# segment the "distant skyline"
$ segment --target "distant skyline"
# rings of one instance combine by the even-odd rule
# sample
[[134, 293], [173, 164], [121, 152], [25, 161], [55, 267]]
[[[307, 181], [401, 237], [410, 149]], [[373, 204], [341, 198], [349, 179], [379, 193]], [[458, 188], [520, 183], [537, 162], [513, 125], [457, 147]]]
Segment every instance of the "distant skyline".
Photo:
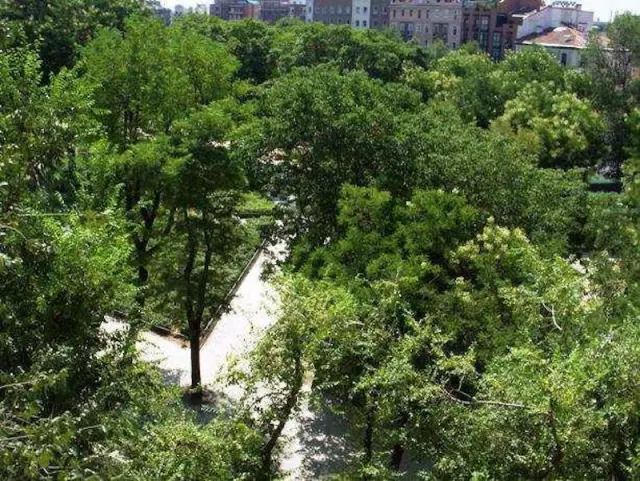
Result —
[[[640, 0], [582, 0], [583, 10], [594, 11], [596, 20], [607, 21], [610, 19], [612, 13], [630, 11], [634, 13], [640, 14]], [[213, 0], [161, 0], [163, 5], [173, 8], [177, 3], [187, 7], [202, 3], [209, 5]]]

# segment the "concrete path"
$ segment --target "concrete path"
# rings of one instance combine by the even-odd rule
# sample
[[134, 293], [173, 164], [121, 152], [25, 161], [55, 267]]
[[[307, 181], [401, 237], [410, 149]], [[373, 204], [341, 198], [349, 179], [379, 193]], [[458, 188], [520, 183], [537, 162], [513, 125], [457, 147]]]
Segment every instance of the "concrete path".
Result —
[[[228, 311], [223, 313], [212, 332], [201, 347], [201, 369], [203, 386], [214, 386], [228, 367], [232, 355], [241, 358], [249, 352], [261, 338], [266, 329], [275, 322], [277, 314], [277, 295], [270, 285], [261, 278], [263, 267], [269, 256], [266, 252], [262, 252], [240, 285], [235, 296], [231, 302]], [[170, 382], [185, 386], [190, 385], [190, 354], [188, 344], [179, 342], [169, 337], [165, 337], [152, 332], [145, 332], [138, 346], [143, 359], [157, 364]]]
[[[263, 267], [271, 255], [277, 255], [281, 252], [273, 252], [269, 254], [262, 252], [243, 280], [229, 306], [229, 310], [222, 315], [212, 332], [201, 348], [201, 367], [203, 384], [226, 397], [237, 400], [243, 393], [238, 387], [230, 387], [221, 382], [221, 378], [229, 367], [232, 357], [243, 359], [259, 341], [265, 332], [277, 319], [278, 301], [276, 292], [269, 283], [261, 278]], [[304, 399], [299, 413], [287, 423], [282, 440], [281, 468], [287, 481], [302, 481], [322, 479], [347, 467], [354, 451], [346, 440], [347, 427], [342, 419], [327, 413], [317, 413], [310, 409], [308, 402]], [[138, 344], [142, 359], [158, 364], [167, 382], [184, 386], [190, 385], [190, 354], [188, 344], [150, 332], [144, 332]], [[112, 320], [104, 325], [107, 330], [118, 329], [121, 324]], [[207, 419], [207, 414], [203, 413], [202, 419]], [[311, 386], [306, 386], [307, 393]]]

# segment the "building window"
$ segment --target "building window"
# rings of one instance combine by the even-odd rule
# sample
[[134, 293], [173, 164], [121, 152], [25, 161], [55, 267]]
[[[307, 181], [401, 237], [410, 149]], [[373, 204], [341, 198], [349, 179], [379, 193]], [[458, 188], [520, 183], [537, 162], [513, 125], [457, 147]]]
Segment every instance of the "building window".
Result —
[[409, 16], [412, 17], [413, 17], [413, 9], [410, 9], [409, 12]]
[[417, 24], [416, 26], [416, 30], [417, 32], [421, 32], [422, 30], [422, 26], [421, 24]]
[[366, 7], [363, 7], [363, 13], [365, 13], [365, 15], [368, 11], [368, 7], [364, 6]]
[[360, 7], [358, 6], [356, 6], [356, 14], [359, 14], [360, 12]]
[[376, 15], [378, 14], [378, 9], [377, 7], [373, 7], [373, 14]]
[[452, 33], [454, 36], [457, 35], [457, 28], [458, 27], [454, 26], [452, 32]]
[[421, 18], [421, 11], [422, 10], [418, 9], [417, 14], [417, 18]]
[[405, 16], [405, 9], [402, 9], [401, 12], [401, 16], [405, 17], [403, 16]]
[[387, 7], [384, 7], [383, 9], [383, 13], [385, 16], [388, 12]]
[[394, 19], [396, 16], [396, 10], [395, 9], [392, 11], [393, 13], [392, 15]]
[[355, 26], [358, 27], [360, 26], [360, 24], [359, 20], [356, 20], [355, 22]]
[[478, 42], [480, 46], [483, 50], [487, 50], [487, 32], [483, 31], [480, 31], [478, 35]]
[[567, 54], [567, 53], [562, 53], [561, 56], [561, 64], [566, 67], [568, 59]]
[[365, 20], [363, 20], [363, 27], [367, 27], [367, 21]]

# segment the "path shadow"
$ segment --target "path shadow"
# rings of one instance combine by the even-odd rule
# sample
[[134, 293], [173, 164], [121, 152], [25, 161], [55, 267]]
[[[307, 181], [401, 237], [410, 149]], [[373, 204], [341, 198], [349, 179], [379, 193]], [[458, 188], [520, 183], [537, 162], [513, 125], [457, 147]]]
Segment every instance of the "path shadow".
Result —
[[[295, 454], [301, 457], [301, 468], [292, 473], [286, 479], [298, 481], [322, 480], [338, 474], [347, 472], [357, 461], [357, 444], [352, 437], [347, 420], [343, 416], [333, 413], [325, 407], [315, 407], [298, 418], [300, 446]], [[398, 478], [404, 480], [413, 481], [421, 479], [420, 473], [428, 471], [430, 464], [421, 457], [419, 453], [406, 451]]]

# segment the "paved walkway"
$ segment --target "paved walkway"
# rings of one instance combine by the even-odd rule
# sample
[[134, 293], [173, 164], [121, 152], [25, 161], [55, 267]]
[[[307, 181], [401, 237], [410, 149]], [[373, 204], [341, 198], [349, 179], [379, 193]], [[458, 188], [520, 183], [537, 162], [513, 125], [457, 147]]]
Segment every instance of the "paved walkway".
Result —
[[[263, 267], [270, 256], [262, 252], [239, 287], [227, 311], [220, 318], [214, 329], [201, 348], [201, 367], [203, 384], [232, 399], [238, 399], [242, 393], [239, 388], [230, 387], [219, 382], [234, 356], [241, 359], [247, 355], [277, 318], [278, 300], [273, 288], [261, 278]], [[344, 440], [346, 428], [334, 415], [313, 413], [305, 400], [299, 414], [288, 422], [283, 435], [281, 467], [288, 481], [303, 481], [320, 479], [345, 467], [350, 457]], [[188, 345], [152, 332], [145, 332], [137, 345], [143, 359], [157, 364], [168, 382], [186, 386], [190, 385], [190, 354]]]
[[[263, 267], [269, 259], [269, 254], [262, 252], [242, 282], [229, 306], [229, 310], [222, 315], [214, 329], [201, 348], [201, 367], [203, 384], [231, 399], [239, 399], [243, 392], [239, 388], [227, 386], [219, 381], [228, 368], [232, 357], [243, 359], [259, 341], [265, 332], [277, 319], [278, 300], [275, 290], [261, 278]], [[347, 428], [343, 420], [331, 414], [312, 412], [305, 398], [298, 414], [286, 424], [282, 441], [281, 467], [287, 481], [308, 481], [322, 479], [347, 467], [352, 459], [353, 450], [346, 439]], [[190, 352], [187, 344], [150, 332], [145, 332], [137, 345], [143, 359], [157, 364], [168, 382], [186, 386], [190, 385]], [[117, 329], [123, 325], [113, 319], [104, 325], [107, 330]], [[311, 386], [305, 386], [307, 393]], [[203, 420], [208, 415], [203, 412]]]
[[[236, 294], [230, 304], [228, 311], [221, 316], [214, 329], [201, 347], [201, 368], [203, 385], [213, 385], [228, 367], [231, 356], [241, 356], [251, 350], [260, 339], [267, 328], [273, 324], [277, 315], [277, 305], [276, 294], [269, 284], [261, 279], [264, 264], [268, 259], [268, 255], [262, 252], [240, 285]], [[157, 363], [170, 381], [187, 387], [190, 383], [190, 355], [188, 345], [182, 344], [169, 337], [165, 337], [151, 332], [145, 332], [139, 346], [143, 359]]]

